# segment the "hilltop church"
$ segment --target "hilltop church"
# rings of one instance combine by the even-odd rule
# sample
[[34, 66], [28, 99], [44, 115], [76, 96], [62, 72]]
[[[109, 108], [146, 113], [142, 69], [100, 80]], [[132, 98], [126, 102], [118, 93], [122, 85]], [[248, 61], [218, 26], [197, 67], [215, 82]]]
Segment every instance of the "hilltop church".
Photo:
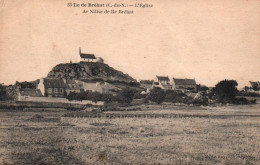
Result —
[[86, 62], [97, 62], [104, 63], [104, 59], [100, 57], [97, 57], [93, 54], [86, 54], [81, 52], [81, 48], [79, 48], [79, 54], [81, 58], [81, 61]]

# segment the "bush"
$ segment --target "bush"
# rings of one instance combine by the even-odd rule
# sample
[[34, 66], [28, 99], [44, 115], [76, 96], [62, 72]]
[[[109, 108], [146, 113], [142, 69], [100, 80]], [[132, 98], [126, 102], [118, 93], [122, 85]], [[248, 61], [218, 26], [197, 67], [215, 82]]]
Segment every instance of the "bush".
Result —
[[149, 97], [149, 101], [150, 100], [159, 104], [163, 102], [165, 98], [166, 94], [161, 88], [155, 87], [157, 88], [153, 88], [150, 93]]
[[8, 100], [8, 95], [7, 94], [6, 87], [1, 84], [0, 85], [0, 100], [4, 101], [7, 100]]
[[118, 99], [119, 99], [121, 103], [131, 103], [133, 100], [135, 93], [134, 91], [129, 88], [125, 88], [127, 89], [124, 89], [121, 91], [120, 92], [118, 95]]
[[222, 80], [224, 81], [220, 81], [218, 84], [217, 83], [213, 89], [213, 94], [215, 94], [218, 98], [221, 101], [226, 100], [230, 100], [228, 99], [232, 100], [236, 98], [235, 97], [238, 93], [237, 87], [238, 83], [234, 80]]
[[172, 90], [170, 90], [166, 91], [165, 101], [164, 99], [164, 101], [175, 103], [193, 104], [191, 103], [193, 103], [193, 99], [192, 98], [187, 96], [186, 94], [177, 92]]
[[140, 87], [140, 83], [132, 81], [130, 82], [123, 81], [117, 80], [106, 80], [106, 82], [113, 84], [121, 84], [133, 87]]
[[245, 99], [247, 98], [241, 97], [240, 98], [236, 98], [232, 100], [232, 103], [237, 104], [249, 104], [250, 103], [249, 100]]
[[206, 86], [200, 84], [198, 85], [197, 86], [197, 90], [200, 91], [206, 91], [210, 89]]
[[254, 97], [260, 97], [260, 94], [251, 92], [243, 92], [245, 93], [241, 92], [240, 91], [239, 96], [243, 96]]
[[119, 100], [114, 96], [111, 94], [102, 94], [101, 101], [103, 101], [107, 103], [109, 103], [114, 102]]
[[134, 95], [134, 99], [141, 99], [146, 98], [148, 94], [141, 94], [141, 92], [136, 92]]
[[202, 105], [207, 106], [209, 101], [207, 97], [203, 97], [199, 99], [195, 99], [193, 102], [193, 104], [198, 105]]

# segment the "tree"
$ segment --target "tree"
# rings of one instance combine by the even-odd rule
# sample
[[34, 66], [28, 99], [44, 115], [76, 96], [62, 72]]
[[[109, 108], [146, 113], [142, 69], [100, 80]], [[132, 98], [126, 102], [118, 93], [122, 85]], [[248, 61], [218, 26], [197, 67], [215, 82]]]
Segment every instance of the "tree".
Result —
[[102, 94], [101, 100], [106, 102], [107, 103], [113, 102], [114, 101], [118, 101], [116, 100], [118, 99], [111, 94]]
[[7, 100], [8, 98], [6, 90], [6, 87], [1, 84], [0, 85], [0, 100]]
[[237, 85], [239, 84], [234, 80], [225, 80], [227, 79], [220, 81], [218, 84], [217, 83], [213, 89], [213, 93], [221, 100], [225, 99], [229, 99], [233, 100], [238, 92]]
[[163, 89], [156, 87], [152, 89], [149, 96], [149, 100], [150, 100], [159, 104], [163, 102], [165, 98], [166, 94]]
[[197, 84], [197, 90], [200, 91], [206, 91], [210, 89], [207, 87], [207, 86], [199, 84], [198, 86]]
[[118, 96], [122, 103], [131, 103], [133, 100], [135, 93], [135, 92], [128, 87], [129, 88], [124, 89], [120, 92]]
[[96, 92], [89, 92], [89, 96], [88, 94], [89, 100], [90, 98], [93, 102], [97, 103], [97, 101], [100, 101], [102, 96], [101, 95], [100, 93]]

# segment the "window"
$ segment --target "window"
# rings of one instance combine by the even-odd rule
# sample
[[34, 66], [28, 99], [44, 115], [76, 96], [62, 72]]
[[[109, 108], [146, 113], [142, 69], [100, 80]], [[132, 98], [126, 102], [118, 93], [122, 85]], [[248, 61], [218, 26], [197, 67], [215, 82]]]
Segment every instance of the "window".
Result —
[[47, 93], [52, 93], [52, 88], [48, 88], [47, 91]]
[[60, 89], [60, 93], [63, 93], [63, 89], [61, 87]]
[[54, 88], [54, 93], [58, 93], [58, 88]]

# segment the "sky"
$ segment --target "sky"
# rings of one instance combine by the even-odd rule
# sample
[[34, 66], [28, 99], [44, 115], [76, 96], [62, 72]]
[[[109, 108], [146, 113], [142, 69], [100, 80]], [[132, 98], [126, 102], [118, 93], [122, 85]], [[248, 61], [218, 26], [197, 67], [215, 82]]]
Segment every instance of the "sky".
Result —
[[[212, 86], [224, 79], [233, 79], [238, 81], [239, 87], [249, 85], [249, 81], [260, 81], [260, 0], [254, 0], [166, 0], [162, 1], [156, 0], [70, 0], [0, 0], [0, 83], [10, 84], [16, 81], [30, 81], [47, 76], [48, 72], [58, 63], [80, 62], [79, 51], [80, 46], [83, 53], [91, 53], [103, 58], [108, 65], [126, 73], [138, 80], [143, 79], [153, 79], [157, 75], [179, 78], [195, 78], [197, 83]], [[81, 10], [89, 8], [73, 8], [67, 7], [67, 2], [80, 3], [127, 3], [131, 4], [140, 3], [154, 4], [152, 8], [134, 8], [134, 14], [84, 14]]]

